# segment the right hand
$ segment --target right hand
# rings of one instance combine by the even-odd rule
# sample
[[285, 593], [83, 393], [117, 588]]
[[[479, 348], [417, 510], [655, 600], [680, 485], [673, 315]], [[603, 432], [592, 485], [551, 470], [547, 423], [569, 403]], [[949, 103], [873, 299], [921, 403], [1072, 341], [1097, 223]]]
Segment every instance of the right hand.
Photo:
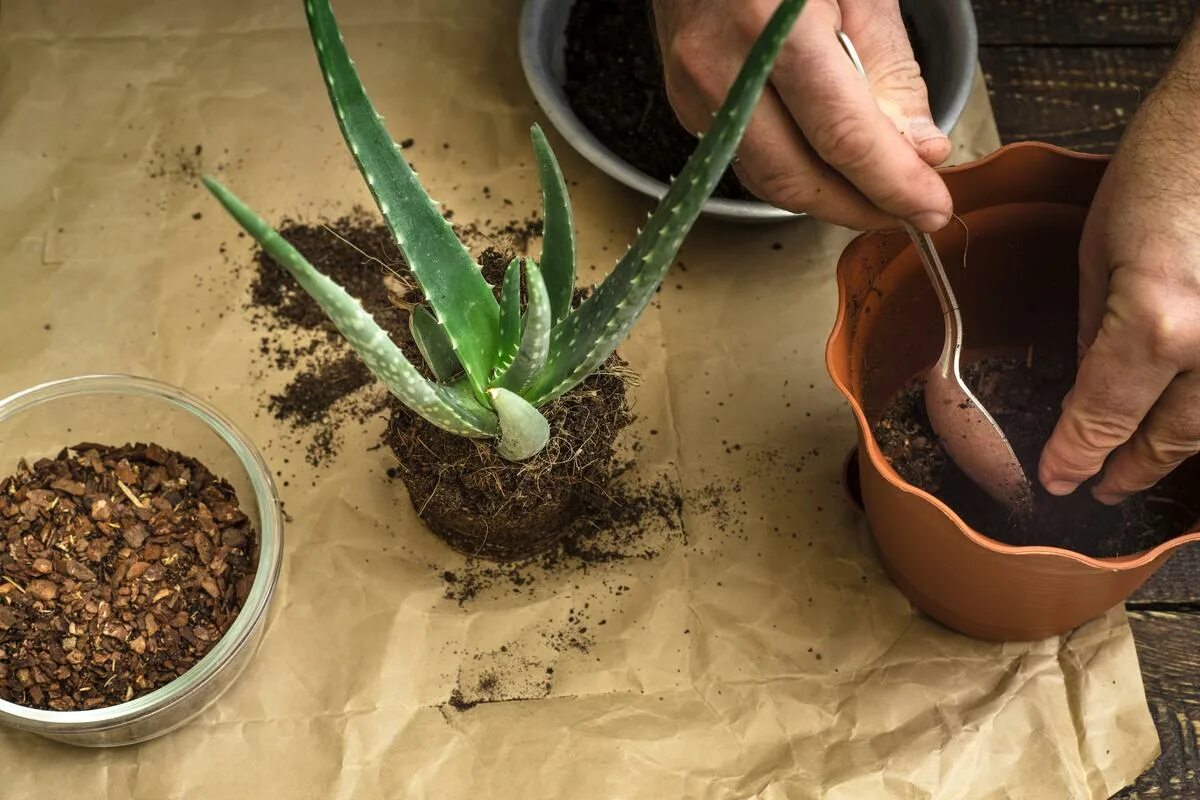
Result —
[[[904, 220], [929, 233], [949, 222], [953, 205], [947, 187], [933, 168], [951, 154], [950, 139], [933, 123], [926, 90], [901, 17], [898, 0], [809, 0], [777, 61], [774, 72], [739, 148], [735, 170], [751, 193], [777, 206], [861, 230], [895, 228]], [[779, 0], [654, 0], [656, 25], [662, 50], [668, 96], [682, 124], [693, 133], [704, 132]], [[859, 75], [835, 35], [841, 28], [856, 46], [870, 80]]]
[[[1181, 63], [1172, 69], [1138, 111], [1125, 132], [1092, 203], [1080, 244], [1079, 367], [1074, 387], [1064, 400], [1063, 412], [1040, 460], [1039, 477], [1050, 493], [1065, 496], [1102, 470], [1104, 475], [1091, 492], [1101, 502], [1115, 505], [1134, 493], [1148, 489], [1185, 460], [1200, 452], [1200, 205], [1196, 201], [1200, 180], [1200, 154], [1195, 147], [1195, 132], [1200, 129], [1200, 104], [1194, 68]], [[1193, 36], [1185, 46], [1184, 60], [1200, 56], [1200, 39]]]

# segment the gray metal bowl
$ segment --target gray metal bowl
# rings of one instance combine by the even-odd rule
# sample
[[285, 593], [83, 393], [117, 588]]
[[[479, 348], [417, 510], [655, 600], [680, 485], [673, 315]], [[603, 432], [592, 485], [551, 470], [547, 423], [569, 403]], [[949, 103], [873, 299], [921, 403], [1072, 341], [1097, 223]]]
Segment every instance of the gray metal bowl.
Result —
[[[519, 49], [525, 76], [540, 106], [559, 133], [592, 164], [625, 185], [654, 198], [662, 198], [668, 185], [639, 171], [600, 142], [572, 110], [563, 87], [566, 75], [564, 56], [567, 23], [574, 0], [525, 0], [521, 19]], [[977, 29], [970, 0], [902, 0], [901, 4], [926, 50], [923, 66], [934, 117], [939, 127], [948, 132], [956, 124], [969, 98], [977, 59]], [[713, 198], [704, 205], [705, 214], [736, 222], [760, 222], [793, 219], [797, 215], [762, 202]]]

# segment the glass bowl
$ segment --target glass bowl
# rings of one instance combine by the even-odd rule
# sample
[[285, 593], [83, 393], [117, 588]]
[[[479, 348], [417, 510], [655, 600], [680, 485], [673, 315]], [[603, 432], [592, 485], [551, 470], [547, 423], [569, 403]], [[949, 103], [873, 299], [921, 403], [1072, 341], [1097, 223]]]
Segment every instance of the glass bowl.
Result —
[[229, 688], [255, 652], [262, 636], [281, 565], [283, 525], [281, 507], [272, 476], [258, 450], [227, 418], [201, 400], [176, 387], [149, 379], [120, 375], [88, 375], [37, 385], [0, 401], [0, 477], [14, 473], [18, 460], [55, 456], [62, 448], [89, 441], [119, 446], [131, 442], [155, 443], [195, 458], [236, 489], [242, 510], [259, 532], [259, 558], [255, 576], [247, 601], [227, 632], [206, 655], [187, 672], [161, 688], [124, 703], [96, 709], [66, 712], [35, 709], [0, 700], [0, 724], [75, 745], [101, 747], [131, 744], [166, 734], [197, 715]]

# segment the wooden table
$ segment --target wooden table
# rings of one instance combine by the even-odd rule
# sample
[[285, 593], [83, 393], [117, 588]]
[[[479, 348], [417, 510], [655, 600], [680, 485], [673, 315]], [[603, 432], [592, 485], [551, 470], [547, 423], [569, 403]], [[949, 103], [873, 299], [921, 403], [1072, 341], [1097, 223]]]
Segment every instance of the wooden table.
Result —
[[[1131, 115], [1162, 72], [1197, 7], [1198, 0], [974, 0], [980, 35], [980, 55], [1003, 142], [1039, 139], [1086, 152], [1111, 153]], [[1158, 728], [1164, 754], [1131, 788], [1119, 794], [1118, 798], [1169, 798], [1200, 800], [1200, 755], [1196, 743], [1200, 724], [1200, 548], [1184, 549], [1126, 604], [1137, 645], [1150, 708]]]

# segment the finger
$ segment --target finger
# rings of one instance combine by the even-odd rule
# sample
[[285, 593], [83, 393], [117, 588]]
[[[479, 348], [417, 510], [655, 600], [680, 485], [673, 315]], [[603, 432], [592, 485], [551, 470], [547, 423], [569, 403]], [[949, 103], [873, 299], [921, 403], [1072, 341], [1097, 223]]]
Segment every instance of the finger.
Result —
[[850, 3], [843, 7], [842, 27], [856, 45], [878, 105], [923, 160], [932, 166], [942, 164], [952, 152], [952, 145], [948, 136], [935, 125], [929, 102], [928, 91], [904, 24], [899, 5], [895, 0], [885, 0], [875, 3]]
[[1064, 401], [1062, 414], [1040, 460], [1039, 477], [1046, 490], [1055, 495], [1069, 495], [1084, 481], [1097, 474], [1112, 451], [1129, 440], [1156, 401], [1177, 373], [1175, 368], [1153, 359], [1139, 336], [1115, 334], [1107, 327], [1103, 327], [1080, 366], [1075, 385]]
[[827, 222], [859, 230], [879, 230], [899, 227], [899, 220], [880, 211], [847, 180], [819, 158], [804, 139], [782, 102], [772, 89], [768, 89], [747, 130], [738, 152], [739, 160], [736, 169], [747, 189], [759, 197], [779, 207], [799, 213], [809, 213]]
[[1134, 493], [1150, 488], [1188, 458], [1200, 452], [1200, 373], [1192, 372], [1179, 375], [1167, 388], [1130, 441], [1115, 452], [1105, 468], [1103, 478], [1093, 490], [1093, 495], [1103, 503], [1116, 504]]
[[[862, 230], [898, 227], [898, 220], [880, 211], [843, 177], [819, 159], [808, 145], [787, 109], [771, 87], [767, 87], [751, 119], [738, 150], [738, 162], [735, 169], [747, 189], [760, 198], [781, 208], [799, 213], [809, 213], [828, 222]], [[677, 47], [675, 57], [668, 60], [667, 75], [668, 96], [682, 125], [694, 134], [707, 129], [737, 73], [739, 62], [710, 60], [700, 66], [694, 57], [679, 53]]]
[[826, 6], [818, 5], [805, 15], [805, 25], [799, 26], [783, 48], [772, 82], [803, 133], [820, 158], [846, 176], [871, 202], [888, 214], [907, 220], [923, 231], [937, 231], [949, 221], [953, 204], [943, 179], [926, 163], [879, 107], [866, 80], [856, 70], [835, 36], [837, 20], [825, 12]]

